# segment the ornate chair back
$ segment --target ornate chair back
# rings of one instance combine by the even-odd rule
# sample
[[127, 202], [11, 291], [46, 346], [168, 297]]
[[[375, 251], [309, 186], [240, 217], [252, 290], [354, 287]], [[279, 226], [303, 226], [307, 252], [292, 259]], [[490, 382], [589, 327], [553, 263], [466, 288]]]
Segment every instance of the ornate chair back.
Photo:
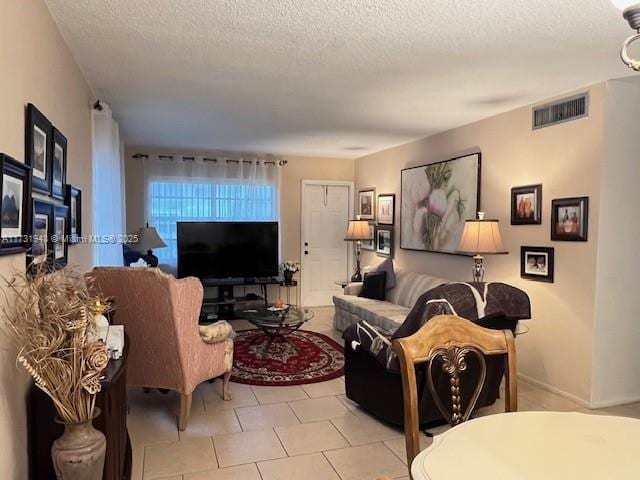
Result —
[[[393, 348], [399, 359], [403, 385], [404, 405], [404, 424], [408, 465], [410, 470], [413, 459], [420, 452], [418, 401], [416, 381], [416, 367], [421, 365], [425, 366], [428, 387], [436, 405], [450, 425], [454, 426], [469, 419], [474, 409], [483, 387], [486, 375], [485, 355], [505, 355], [506, 368], [505, 373], [506, 385], [505, 412], [517, 411], [516, 355], [514, 338], [511, 330], [493, 330], [484, 328], [458, 316], [441, 315], [430, 319], [416, 334], [394, 341]], [[467, 371], [469, 361], [477, 361], [479, 368], [479, 377], [472, 392], [461, 392], [461, 374]], [[441, 398], [434, 380], [434, 372], [437, 368], [441, 369], [440, 375], [448, 376], [450, 386], [448, 399]], [[445, 402], [449, 402], [450, 410], [446, 407]]]

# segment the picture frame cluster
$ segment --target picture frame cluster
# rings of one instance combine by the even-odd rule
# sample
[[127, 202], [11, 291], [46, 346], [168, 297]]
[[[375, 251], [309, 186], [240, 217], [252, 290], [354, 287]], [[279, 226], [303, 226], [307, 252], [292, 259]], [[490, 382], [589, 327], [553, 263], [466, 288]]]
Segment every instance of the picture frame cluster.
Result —
[[[550, 241], [583, 242], [588, 242], [589, 196], [582, 197], [560, 198], [552, 200], [551, 205]], [[542, 225], [542, 184], [517, 187], [511, 188], [511, 225]], [[543, 246], [522, 246], [520, 254], [521, 277], [530, 280], [553, 283], [555, 276], [555, 251], [553, 247]]]
[[385, 257], [392, 257], [394, 250], [395, 199], [395, 194], [389, 193], [380, 194], [376, 196], [376, 190], [373, 188], [368, 188], [358, 191], [358, 215], [360, 219], [369, 221], [370, 236], [371, 240], [361, 242], [363, 250], [375, 251], [378, 256]]
[[8, 155], [0, 153], [0, 169], [2, 177], [0, 183], [0, 197], [2, 201], [0, 212], [0, 255], [27, 253], [26, 263], [29, 271], [43, 263], [51, 270], [67, 265], [69, 244], [78, 243], [81, 235], [81, 189], [66, 183], [68, 142], [66, 136], [34, 105], [30, 103], [25, 106], [25, 161], [21, 162]]

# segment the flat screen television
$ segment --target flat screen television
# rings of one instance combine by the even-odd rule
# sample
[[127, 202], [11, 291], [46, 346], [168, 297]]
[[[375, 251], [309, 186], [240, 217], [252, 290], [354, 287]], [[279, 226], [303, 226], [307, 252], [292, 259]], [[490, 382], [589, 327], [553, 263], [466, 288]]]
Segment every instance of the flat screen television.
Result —
[[177, 222], [178, 278], [193, 276], [206, 280], [235, 278], [272, 277], [278, 275], [279, 257], [278, 222]]

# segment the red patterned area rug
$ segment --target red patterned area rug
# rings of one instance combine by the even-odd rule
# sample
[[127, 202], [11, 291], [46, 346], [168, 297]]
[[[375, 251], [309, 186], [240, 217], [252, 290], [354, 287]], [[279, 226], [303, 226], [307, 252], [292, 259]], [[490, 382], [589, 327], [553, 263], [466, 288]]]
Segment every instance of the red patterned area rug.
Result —
[[260, 329], [238, 331], [234, 344], [234, 361], [231, 382], [263, 386], [283, 386], [316, 383], [340, 377], [344, 374], [344, 359], [343, 348], [327, 336], [311, 331], [299, 330], [287, 335], [287, 341], [277, 339], [265, 350], [268, 338]]

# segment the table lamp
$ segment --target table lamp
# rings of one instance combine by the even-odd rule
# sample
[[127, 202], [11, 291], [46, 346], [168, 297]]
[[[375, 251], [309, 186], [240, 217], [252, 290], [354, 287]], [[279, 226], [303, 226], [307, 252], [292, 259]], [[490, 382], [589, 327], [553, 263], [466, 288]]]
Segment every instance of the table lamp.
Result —
[[157, 231], [154, 227], [150, 227], [147, 222], [146, 227], [140, 228], [138, 232], [138, 242], [136, 246], [136, 249], [142, 252], [146, 252], [146, 254], [142, 256], [146, 263], [153, 267], [158, 267], [158, 260], [157, 256], [153, 255], [153, 249], [162, 248], [167, 247], [166, 243], [162, 240]]
[[351, 278], [351, 282], [362, 282], [362, 276], [360, 267], [361, 247], [363, 240], [371, 240], [372, 236], [370, 230], [368, 221], [357, 218], [356, 220], [350, 220], [349, 223], [345, 241], [356, 242], [356, 270], [354, 274]]
[[474, 282], [482, 282], [484, 278], [485, 268], [483, 263], [484, 259], [483, 255], [492, 254], [507, 254], [508, 252], [504, 249], [499, 228], [499, 221], [494, 219], [484, 219], [484, 212], [478, 212], [478, 219], [466, 221], [464, 230], [458, 248], [458, 252], [468, 254], [473, 254], [474, 263], [473, 274], [473, 278]]

